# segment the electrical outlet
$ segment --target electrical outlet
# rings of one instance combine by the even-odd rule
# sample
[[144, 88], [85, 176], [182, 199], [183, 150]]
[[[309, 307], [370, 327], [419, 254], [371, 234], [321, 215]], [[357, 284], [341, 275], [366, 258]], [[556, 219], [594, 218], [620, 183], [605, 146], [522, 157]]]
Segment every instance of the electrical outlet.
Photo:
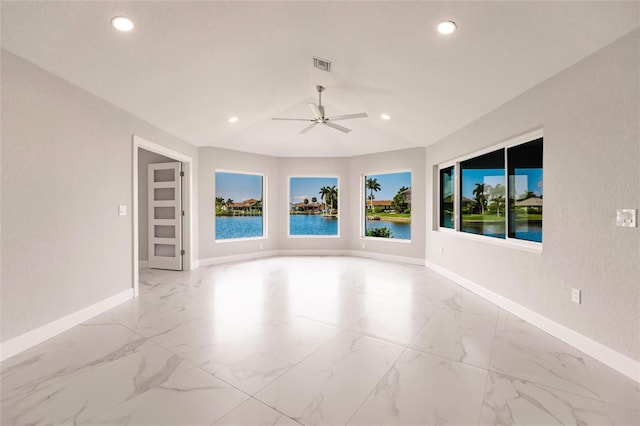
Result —
[[126, 216], [127, 214], [127, 206], [125, 205], [119, 205], [119, 207], [118, 212], [119, 216]]
[[575, 303], [581, 304], [581, 291], [580, 289], [572, 288], [571, 299], [571, 300]]
[[442, 245], [440, 248], [440, 254], [443, 255], [444, 253], [444, 248]]
[[263, 245], [261, 242], [259, 245], [259, 249], [262, 250], [263, 249]]
[[365, 246], [365, 243], [362, 243], [362, 247], [364, 250]]

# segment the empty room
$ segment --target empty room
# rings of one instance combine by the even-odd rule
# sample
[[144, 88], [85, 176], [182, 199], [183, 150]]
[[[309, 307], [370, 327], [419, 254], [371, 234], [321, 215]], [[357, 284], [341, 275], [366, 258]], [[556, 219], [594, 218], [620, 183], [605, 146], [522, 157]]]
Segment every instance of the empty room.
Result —
[[640, 1], [1, 1], [0, 424], [7, 425], [640, 425]]

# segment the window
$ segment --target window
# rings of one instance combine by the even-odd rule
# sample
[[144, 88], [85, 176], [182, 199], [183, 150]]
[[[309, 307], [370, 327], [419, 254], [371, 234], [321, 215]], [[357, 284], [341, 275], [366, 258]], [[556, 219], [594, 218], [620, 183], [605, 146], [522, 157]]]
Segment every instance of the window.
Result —
[[455, 165], [447, 164], [442, 165], [439, 170], [439, 227], [465, 233], [481, 235], [499, 239], [528, 241], [538, 243], [542, 242], [543, 139], [539, 131], [519, 139], [524, 143], [506, 143], [490, 152], [457, 161]]
[[338, 177], [291, 177], [289, 184], [290, 201], [289, 206], [289, 236], [309, 236], [330, 237], [339, 235]]
[[542, 185], [543, 176], [542, 161], [542, 138], [517, 146], [507, 149], [508, 160], [509, 192], [509, 238], [513, 238], [537, 242], [542, 242], [542, 206], [543, 202]]
[[440, 187], [440, 217], [439, 221], [440, 227], [452, 229], [455, 227], [454, 220], [454, 196], [455, 166], [450, 166], [440, 170], [440, 177], [439, 181]]
[[505, 211], [504, 206], [505, 186], [504, 151], [502, 149], [484, 155], [460, 162], [461, 178], [461, 198], [460, 202], [461, 214], [460, 231], [500, 238], [505, 238]]
[[391, 238], [398, 240], [411, 240], [411, 172], [405, 171], [403, 172], [373, 174], [364, 176], [364, 197], [363, 204], [365, 217], [364, 222], [364, 237]]
[[264, 193], [264, 175], [216, 171], [215, 176], [215, 241], [252, 238], [264, 238], [263, 191]]

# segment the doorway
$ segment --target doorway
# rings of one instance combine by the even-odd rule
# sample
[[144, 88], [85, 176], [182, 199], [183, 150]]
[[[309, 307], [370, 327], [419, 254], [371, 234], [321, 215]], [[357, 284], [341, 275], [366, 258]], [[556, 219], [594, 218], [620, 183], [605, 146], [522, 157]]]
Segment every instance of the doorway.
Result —
[[[134, 297], [138, 297], [139, 287], [139, 268], [155, 267], [165, 269], [190, 270], [192, 266], [192, 159], [182, 154], [134, 135], [133, 140], [133, 270]], [[168, 199], [158, 203], [155, 196], [156, 192], [162, 194], [167, 192], [164, 186], [171, 185], [167, 183], [153, 184], [154, 176], [162, 176], [168, 173], [163, 171], [157, 174], [155, 170], [166, 170], [169, 168], [174, 170], [175, 192], [173, 203], [174, 220], [170, 222], [176, 226], [170, 237], [167, 233], [170, 221], [162, 218], [154, 223], [156, 205], [168, 204]], [[174, 238], [169, 244], [167, 238]], [[171, 257], [169, 248], [173, 245]], [[175, 260], [180, 262], [177, 268]]]

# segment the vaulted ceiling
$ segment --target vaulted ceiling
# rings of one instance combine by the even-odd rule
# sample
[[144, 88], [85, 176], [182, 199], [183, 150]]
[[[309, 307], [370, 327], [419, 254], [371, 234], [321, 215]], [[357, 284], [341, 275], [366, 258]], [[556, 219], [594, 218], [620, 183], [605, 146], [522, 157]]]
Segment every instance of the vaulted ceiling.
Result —
[[[435, 142], [640, 26], [640, 2], [541, 2], [403, 2], [399, 1], [217, 2], [148, 2], [92, 1], [62, 2], [2, 1], [2, 47], [165, 130], [197, 146], [215, 146], [278, 156], [347, 156], [427, 145]], [[370, 117], [339, 122], [353, 131], [347, 135], [320, 125], [303, 135], [297, 133], [307, 125], [302, 122], [271, 121], [272, 117], [312, 118], [307, 102], [317, 102], [315, 85], [324, 85], [323, 102], [329, 116], [366, 111]], [[126, 15], [136, 23], [133, 32], [117, 33], [108, 23], [116, 15]], [[440, 20], [455, 20], [459, 30], [446, 37], [435, 30]], [[313, 56], [332, 61], [330, 74], [313, 68]], [[390, 121], [380, 119], [382, 112], [391, 115]], [[235, 124], [227, 122], [232, 115], [240, 118]]]

